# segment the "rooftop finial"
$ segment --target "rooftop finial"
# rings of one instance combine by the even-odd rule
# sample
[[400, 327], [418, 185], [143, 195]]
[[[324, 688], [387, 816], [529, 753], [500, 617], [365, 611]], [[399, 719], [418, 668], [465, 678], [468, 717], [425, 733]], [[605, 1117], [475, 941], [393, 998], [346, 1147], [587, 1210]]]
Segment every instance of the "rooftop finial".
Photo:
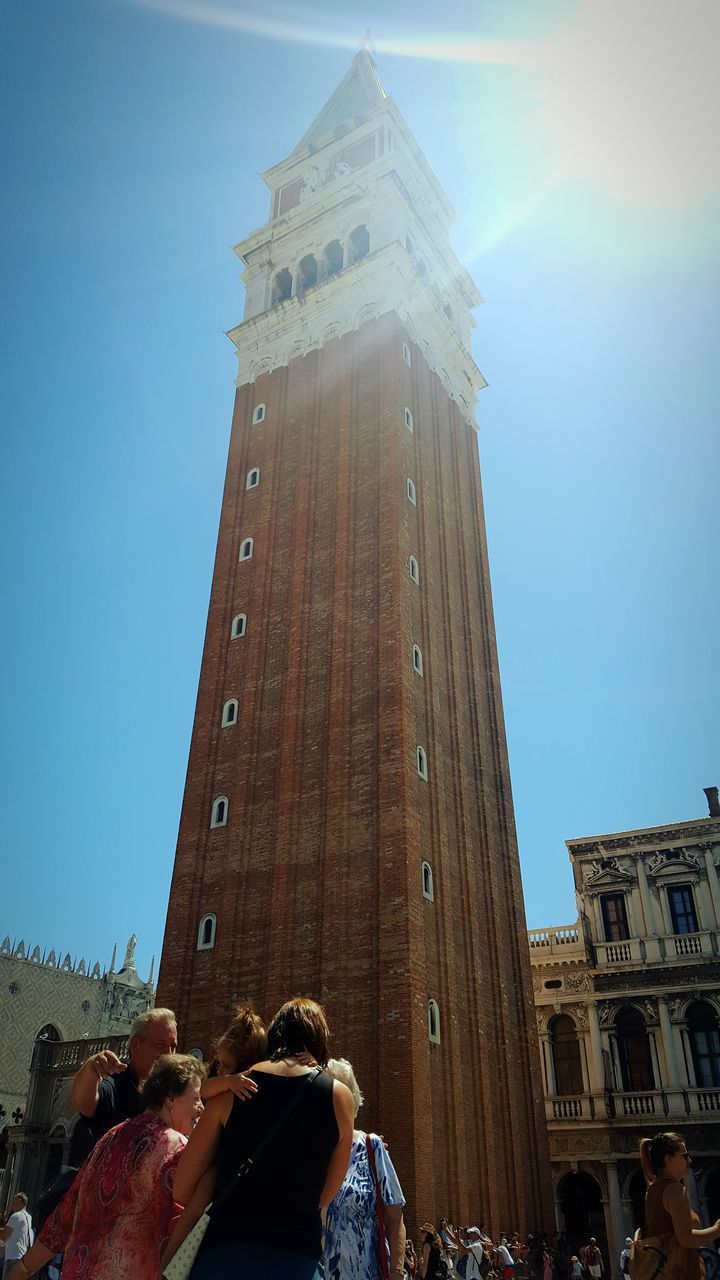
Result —
[[364, 34], [360, 39], [360, 47], [361, 51], [364, 51], [372, 57], [374, 57], [376, 50], [374, 41], [369, 28], [367, 28]]

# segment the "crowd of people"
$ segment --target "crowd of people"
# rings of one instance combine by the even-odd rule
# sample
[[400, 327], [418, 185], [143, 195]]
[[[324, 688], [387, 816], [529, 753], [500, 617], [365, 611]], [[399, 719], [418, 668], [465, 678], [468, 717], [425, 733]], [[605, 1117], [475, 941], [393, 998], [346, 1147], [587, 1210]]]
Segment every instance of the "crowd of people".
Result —
[[701, 1250], [720, 1236], [720, 1221], [703, 1231], [691, 1209], [683, 1179], [691, 1159], [679, 1135], [662, 1133], [641, 1143], [641, 1159], [648, 1186], [644, 1230], [625, 1244], [617, 1266], [607, 1264], [594, 1237], [575, 1255], [562, 1234], [521, 1239], [516, 1231], [491, 1239], [484, 1226], [455, 1226], [445, 1218], [420, 1225], [417, 1247], [406, 1235], [403, 1192], [384, 1140], [355, 1126], [363, 1098], [350, 1061], [329, 1056], [329, 1029], [321, 1006], [299, 996], [284, 1004], [267, 1028], [254, 1010], [242, 1006], [217, 1041], [210, 1072], [196, 1056], [177, 1053], [177, 1026], [170, 1009], [150, 1009], [133, 1023], [125, 1063], [109, 1050], [91, 1055], [75, 1076], [72, 1097], [80, 1116], [72, 1150], [77, 1163], [64, 1168], [38, 1204], [37, 1239], [22, 1191], [16, 1194], [0, 1233], [5, 1252], [2, 1280], [25, 1280], [39, 1272], [53, 1280], [145, 1280], [220, 1280], [262, 1276], [264, 1280], [487, 1280], [623, 1280], [655, 1280], [659, 1274], [650, 1253], [658, 1239], [673, 1263], [660, 1280], [701, 1280]]

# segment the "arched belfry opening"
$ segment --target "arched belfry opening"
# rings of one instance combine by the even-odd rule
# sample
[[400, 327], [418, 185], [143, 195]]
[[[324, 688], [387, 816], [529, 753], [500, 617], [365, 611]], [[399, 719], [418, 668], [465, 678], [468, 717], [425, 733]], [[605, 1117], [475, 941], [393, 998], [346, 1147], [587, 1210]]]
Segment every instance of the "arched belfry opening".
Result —
[[292, 294], [293, 280], [290, 272], [286, 267], [277, 273], [273, 283], [271, 300], [273, 306], [289, 299]]

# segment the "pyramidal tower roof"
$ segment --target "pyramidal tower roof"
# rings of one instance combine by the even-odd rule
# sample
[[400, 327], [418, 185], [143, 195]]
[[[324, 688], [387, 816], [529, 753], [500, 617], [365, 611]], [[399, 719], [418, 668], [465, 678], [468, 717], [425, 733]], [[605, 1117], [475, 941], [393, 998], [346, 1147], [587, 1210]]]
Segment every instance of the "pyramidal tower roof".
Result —
[[330, 139], [339, 131], [355, 127], [386, 101], [387, 96], [378, 76], [376, 65], [368, 50], [362, 49], [355, 56], [347, 73], [291, 153], [293, 159], [305, 152], [312, 151]]

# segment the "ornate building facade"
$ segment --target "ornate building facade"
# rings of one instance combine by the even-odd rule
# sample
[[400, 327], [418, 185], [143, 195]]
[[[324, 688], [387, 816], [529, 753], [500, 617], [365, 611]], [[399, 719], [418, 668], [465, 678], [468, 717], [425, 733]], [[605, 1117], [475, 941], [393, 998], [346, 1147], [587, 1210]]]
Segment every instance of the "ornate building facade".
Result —
[[575, 1249], [593, 1234], [609, 1248], [613, 1274], [625, 1238], [639, 1223], [645, 1188], [638, 1157], [639, 1138], [663, 1130], [678, 1130], [694, 1157], [687, 1185], [705, 1224], [720, 1216], [720, 814], [716, 789], [708, 789], [710, 816], [684, 823], [568, 841], [580, 917], [576, 924], [529, 931], [530, 949], [558, 1227], [564, 1227]]
[[415, 1218], [452, 1210], [458, 1222], [482, 1212], [489, 1224], [536, 1228], [550, 1210], [544, 1118], [534, 1082], [539, 1066], [490, 590], [474, 408], [483, 381], [468, 347], [479, 293], [449, 244], [452, 207], [365, 50], [288, 158], [262, 175], [270, 190], [269, 221], [235, 249], [245, 264], [245, 319], [230, 335], [240, 357], [236, 397], [206, 636], [157, 997], [176, 1009], [186, 1044], [208, 1050], [234, 999], [248, 997], [267, 1016], [298, 991], [319, 998], [328, 1010], [335, 1050], [352, 1058], [366, 1098], [363, 1122], [387, 1135]]
[[[71, 1075], [68, 1069], [50, 1093], [45, 1092], [38, 1112], [36, 1067], [50, 1061], [82, 1061], [96, 1041], [126, 1036], [133, 1019], [155, 1002], [151, 968], [147, 981], [141, 981], [135, 966], [135, 937], [129, 940], [123, 965], [117, 970], [115, 950], [108, 971], [58, 952], [11, 941], [7, 936], [0, 947], [0, 1179], [0, 1211], [8, 1202], [16, 1188], [33, 1195], [45, 1183], [47, 1171], [66, 1158], [76, 1117], [70, 1102]], [[68, 1057], [68, 1041], [74, 1049]]]

